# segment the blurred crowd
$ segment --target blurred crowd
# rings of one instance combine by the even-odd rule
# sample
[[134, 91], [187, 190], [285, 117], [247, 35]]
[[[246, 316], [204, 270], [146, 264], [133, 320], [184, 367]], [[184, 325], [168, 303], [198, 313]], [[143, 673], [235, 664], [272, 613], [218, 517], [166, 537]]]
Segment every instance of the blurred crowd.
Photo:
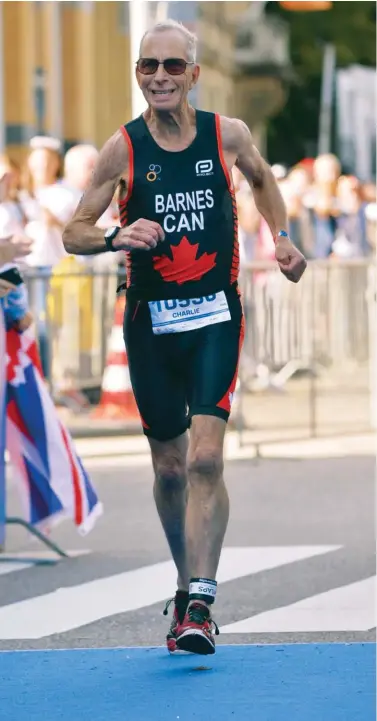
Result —
[[[99, 153], [93, 145], [74, 145], [64, 156], [59, 140], [45, 136], [32, 138], [28, 155], [22, 168], [7, 155], [0, 156], [0, 238], [9, 237], [21, 231], [33, 240], [32, 251], [23, 262], [29, 267], [48, 271], [56, 266], [67, 255], [62, 242], [62, 230], [73, 214], [88, 184]], [[98, 225], [105, 228], [117, 221], [116, 199], [99, 220]]]
[[[29, 153], [24, 166], [20, 167], [7, 155], [0, 156], [0, 239], [22, 232], [33, 240], [32, 251], [22, 263], [47, 277], [51, 272], [67, 255], [62, 242], [62, 229], [72, 216], [89, 182], [99, 151], [92, 145], [75, 145], [63, 156], [59, 140], [42, 136], [31, 139]], [[284, 198], [288, 212], [291, 238], [309, 259], [367, 257], [375, 251], [375, 225], [377, 217], [376, 188], [374, 182], [362, 183], [354, 176], [342, 175], [340, 161], [333, 155], [329, 154], [306, 160], [289, 169], [281, 165], [273, 165], [272, 169]], [[273, 258], [274, 248], [272, 238], [267, 225], [256, 209], [249, 186], [236, 168], [234, 178], [239, 215], [240, 255], [242, 261], [265, 260]], [[116, 197], [98, 222], [99, 226], [105, 228], [119, 222]], [[82, 262], [106, 266], [108, 253], [95, 259], [90, 256], [81, 258]]]
[[[326, 154], [313, 159], [306, 159], [292, 168], [288, 169], [282, 165], [273, 165], [272, 170], [278, 183], [286, 204], [289, 220], [289, 227], [291, 239], [300, 249], [308, 259], [343, 259], [367, 257], [375, 253], [377, 211], [375, 182], [361, 183], [356, 177], [342, 174], [340, 161], [333, 154]], [[239, 215], [240, 256], [242, 261], [268, 260], [274, 258], [274, 245], [271, 234], [266, 223], [260, 216], [255, 206], [250, 188], [237, 169], [235, 173], [236, 193]]]
[[[26, 238], [32, 245], [16, 259], [21, 271], [27, 269], [35, 276], [29, 286], [28, 306], [31, 310], [44, 374], [51, 375], [51, 354], [62, 369], [53, 372], [55, 380], [60, 375], [59, 385], [64, 398], [70, 394], [67, 369], [68, 361], [60, 356], [69, 356], [68, 345], [74, 335], [71, 317], [75, 308], [79, 311], [78, 328], [80, 354], [91, 355], [98, 334], [93, 325], [101, 322], [97, 316], [103, 314], [93, 303], [101, 291], [93, 291], [90, 280], [85, 281], [88, 291], [80, 294], [69, 275], [73, 260], [66, 252], [62, 240], [63, 228], [72, 216], [90, 180], [98, 155], [97, 148], [86, 144], [74, 145], [64, 155], [60, 142], [52, 137], [39, 136], [32, 138], [23, 168], [7, 155], [0, 156], [0, 251], [12, 238], [23, 244]], [[376, 187], [374, 183], [362, 183], [355, 177], [342, 174], [340, 163], [334, 155], [328, 154], [304, 161], [289, 169], [281, 165], [273, 165], [272, 169], [286, 203], [291, 238], [308, 259], [335, 259], [366, 258], [376, 253], [376, 230], [377, 218]], [[274, 243], [268, 225], [257, 211], [249, 185], [235, 168], [234, 177], [239, 220], [240, 265], [255, 261], [274, 260]], [[124, 253], [76, 257], [74, 261], [82, 270], [119, 271], [124, 263]], [[97, 224], [104, 229], [119, 222], [116, 196]], [[55, 327], [60, 344], [52, 351], [51, 333]], [[55, 305], [53, 314], [49, 309], [51, 297], [60, 299]], [[112, 297], [102, 305], [112, 305], [116, 290], [111, 290]], [[23, 321], [26, 327], [31, 322], [30, 313]], [[75, 398], [79, 405], [85, 405], [85, 398]], [[67, 308], [65, 315], [59, 307], [59, 303]], [[59, 292], [55, 290], [60, 281]]]
[[[16, 261], [22, 272], [28, 270], [37, 276], [29, 286], [29, 305], [33, 312], [44, 375], [49, 375], [49, 352], [48, 301], [51, 279], [56, 271], [62, 268], [69, 257], [64, 248], [62, 237], [63, 228], [72, 216], [90, 180], [99, 152], [94, 146], [86, 144], [75, 145], [64, 154], [60, 143], [57, 139], [46, 136], [35, 136], [30, 142], [30, 147], [24, 165], [20, 166], [8, 155], [0, 155], [0, 243], [21, 235], [26, 236], [32, 241], [30, 253]], [[113, 254], [107, 253], [99, 256], [84, 256], [77, 259], [84, 268], [104, 269], [115, 264]], [[116, 197], [98, 222], [104, 229], [118, 222]]]

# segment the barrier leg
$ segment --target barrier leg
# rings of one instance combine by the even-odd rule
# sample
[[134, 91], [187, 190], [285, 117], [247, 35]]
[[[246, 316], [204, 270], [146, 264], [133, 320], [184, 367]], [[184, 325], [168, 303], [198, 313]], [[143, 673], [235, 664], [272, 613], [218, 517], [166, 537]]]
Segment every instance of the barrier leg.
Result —
[[[56, 553], [61, 558], [69, 558], [69, 555], [55, 543], [51, 541], [42, 533], [22, 518], [14, 517], [7, 517], [5, 520], [5, 524], [10, 525], [19, 525], [23, 527], [42, 542], [46, 546]], [[38, 565], [54, 565], [58, 559], [44, 559], [21, 557], [7, 556], [0, 554], [0, 562], [18, 562], [22, 563], [29, 562]]]
[[3, 459], [4, 455], [1, 451], [1, 439], [0, 442], [0, 554], [5, 544], [5, 525], [6, 521], [5, 516], [5, 462]]

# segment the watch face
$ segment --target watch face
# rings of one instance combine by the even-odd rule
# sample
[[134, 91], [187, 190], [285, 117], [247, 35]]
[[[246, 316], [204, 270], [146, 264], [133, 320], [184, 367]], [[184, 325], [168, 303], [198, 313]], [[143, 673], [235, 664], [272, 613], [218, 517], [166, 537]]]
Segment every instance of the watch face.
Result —
[[116, 234], [118, 229], [115, 227], [111, 227], [107, 229], [105, 233], [105, 237], [106, 239], [110, 239]]

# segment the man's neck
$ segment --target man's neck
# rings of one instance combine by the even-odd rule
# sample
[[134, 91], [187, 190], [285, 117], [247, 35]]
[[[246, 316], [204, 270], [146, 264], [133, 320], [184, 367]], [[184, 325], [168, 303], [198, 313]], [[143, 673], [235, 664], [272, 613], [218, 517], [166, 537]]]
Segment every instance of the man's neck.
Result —
[[187, 104], [174, 112], [158, 111], [149, 107], [144, 116], [145, 120], [150, 130], [159, 137], [167, 139], [172, 138], [176, 139], [183, 138], [191, 133], [195, 122], [195, 110]]

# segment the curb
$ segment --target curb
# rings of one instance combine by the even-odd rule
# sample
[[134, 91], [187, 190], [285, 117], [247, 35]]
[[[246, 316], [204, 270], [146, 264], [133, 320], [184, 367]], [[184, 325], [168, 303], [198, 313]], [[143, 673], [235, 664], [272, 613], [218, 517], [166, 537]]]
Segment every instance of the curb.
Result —
[[139, 423], [133, 424], [118, 424], [110, 426], [99, 426], [93, 427], [92, 423], [86, 427], [82, 426], [73, 426], [67, 423], [67, 429], [73, 439], [105, 438], [129, 436], [142, 435], [141, 427]]

